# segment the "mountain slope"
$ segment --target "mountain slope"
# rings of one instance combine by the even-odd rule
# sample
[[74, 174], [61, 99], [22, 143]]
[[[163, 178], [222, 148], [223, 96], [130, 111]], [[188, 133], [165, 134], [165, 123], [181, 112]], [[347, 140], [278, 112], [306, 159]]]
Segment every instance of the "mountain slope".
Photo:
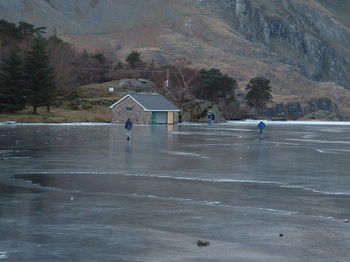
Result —
[[48, 32], [56, 31], [58, 36], [74, 44], [78, 49], [103, 50], [112, 57], [123, 60], [130, 51], [135, 49], [141, 52], [144, 60], [154, 60], [165, 64], [170, 62], [177, 57], [185, 57], [199, 67], [216, 67], [234, 76], [243, 88], [249, 79], [258, 75], [263, 75], [271, 79], [275, 101], [305, 98], [311, 96], [328, 96], [345, 107], [350, 107], [348, 102], [350, 83], [350, 51], [349, 47], [350, 37], [349, 0], [177, 0], [21, 0], [0, 0], [0, 16], [8, 21], [17, 22], [23, 20], [34, 24], [48, 26]]

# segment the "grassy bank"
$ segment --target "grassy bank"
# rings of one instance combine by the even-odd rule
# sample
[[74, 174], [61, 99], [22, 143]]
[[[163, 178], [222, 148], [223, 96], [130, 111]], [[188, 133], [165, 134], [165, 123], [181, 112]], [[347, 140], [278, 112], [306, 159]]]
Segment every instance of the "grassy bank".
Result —
[[117, 85], [119, 81], [112, 81], [107, 83], [97, 84], [92, 84], [80, 87], [76, 89], [76, 93], [74, 97], [70, 96], [66, 97], [58, 97], [56, 101], [56, 106], [52, 106], [49, 113], [46, 111], [46, 107], [40, 107], [37, 114], [32, 114], [32, 107], [30, 106], [23, 110], [15, 113], [0, 113], [0, 122], [14, 121], [22, 123], [59, 123], [82, 122], [101, 122], [110, 123], [112, 119], [112, 113], [109, 106], [122, 97], [127, 91], [121, 88], [122, 95], [115, 92], [110, 92], [108, 89]]
[[51, 112], [47, 112], [45, 107], [39, 108], [37, 114], [33, 114], [31, 108], [26, 109], [13, 114], [0, 114], [0, 122], [13, 121], [24, 123], [56, 123], [79, 122], [104, 122], [109, 123], [112, 119], [112, 114], [111, 109], [107, 106], [99, 106], [97, 105], [88, 109], [73, 110], [62, 107], [52, 107], [50, 111]]

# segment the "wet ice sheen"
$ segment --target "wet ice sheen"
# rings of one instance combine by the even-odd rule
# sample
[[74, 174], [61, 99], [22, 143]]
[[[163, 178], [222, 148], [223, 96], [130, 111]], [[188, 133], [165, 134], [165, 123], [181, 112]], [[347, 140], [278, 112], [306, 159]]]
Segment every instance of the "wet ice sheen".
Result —
[[[350, 241], [349, 223], [344, 223], [350, 216], [350, 195], [349, 156], [350, 150], [349, 123], [266, 122], [267, 126], [263, 142], [258, 137], [255, 121], [220, 124], [210, 129], [205, 124], [169, 126], [134, 126], [132, 140], [127, 143], [122, 125], [99, 124], [50, 125], [0, 124], [0, 248], [0, 259], [10, 261], [237, 261], [288, 261], [348, 261]], [[198, 249], [195, 242], [199, 239], [208, 239], [211, 245], [205, 249]]]

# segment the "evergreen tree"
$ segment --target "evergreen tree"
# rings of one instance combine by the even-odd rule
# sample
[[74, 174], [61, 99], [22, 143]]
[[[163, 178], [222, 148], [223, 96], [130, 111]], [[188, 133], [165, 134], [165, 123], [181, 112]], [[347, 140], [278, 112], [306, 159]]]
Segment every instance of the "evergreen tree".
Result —
[[131, 68], [135, 68], [137, 64], [138, 63], [143, 61], [140, 59], [141, 53], [135, 52], [137, 51], [132, 51], [128, 56], [126, 59], [126, 62], [128, 62]]
[[20, 110], [24, 108], [24, 94], [23, 75], [23, 71], [22, 62], [20, 58], [17, 54], [15, 50], [12, 50], [8, 57], [1, 62], [0, 67], [0, 112], [12, 112]]
[[124, 69], [122, 68], [124, 67], [122, 62], [120, 61], [119, 61], [114, 68], [114, 70]]
[[33, 25], [26, 22], [20, 21], [17, 27], [19, 33], [22, 38], [27, 38], [27, 39], [32, 37], [36, 34], [44, 34], [45, 32], [46, 27], [37, 27], [37, 28]]
[[15, 23], [11, 23], [6, 21], [7, 20], [1, 19], [0, 22], [0, 35], [6, 39], [7, 38], [19, 39], [21, 36], [20, 32], [17, 27]]
[[197, 95], [201, 98], [216, 102], [220, 98], [232, 98], [234, 95], [234, 90], [238, 88], [236, 80], [221, 72], [219, 69], [212, 68], [211, 70], [201, 69], [199, 72], [203, 81], [202, 88], [198, 91], [201, 92]]
[[259, 114], [263, 113], [264, 109], [265, 106], [267, 102], [271, 101], [272, 97], [271, 91], [270, 81], [264, 77], [258, 77], [251, 79], [246, 88], [247, 91], [246, 98], [245, 98], [248, 104], [249, 105], [256, 108]]
[[33, 113], [36, 114], [37, 112], [37, 108], [43, 106], [47, 106], [47, 110], [49, 113], [50, 106], [53, 102], [55, 97], [55, 87], [54, 70], [50, 63], [50, 58], [47, 49], [47, 40], [39, 34], [32, 40], [31, 50], [28, 52], [26, 61], [24, 67], [26, 84], [28, 88], [27, 100], [29, 104], [33, 107]]

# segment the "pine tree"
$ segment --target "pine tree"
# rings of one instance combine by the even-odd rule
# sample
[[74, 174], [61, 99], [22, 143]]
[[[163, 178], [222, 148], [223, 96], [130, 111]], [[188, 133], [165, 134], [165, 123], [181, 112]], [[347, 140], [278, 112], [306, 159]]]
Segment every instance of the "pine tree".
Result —
[[24, 94], [23, 71], [22, 62], [16, 51], [12, 50], [7, 58], [3, 60], [0, 66], [0, 112], [14, 112], [23, 109], [25, 105], [24, 100]]
[[47, 110], [49, 113], [50, 106], [53, 102], [55, 97], [55, 79], [54, 70], [50, 63], [50, 58], [47, 49], [47, 40], [39, 34], [32, 40], [31, 50], [28, 52], [26, 61], [24, 67], [26, 84], [28, 88], [27, 100], [29, 104], [33, 107], [33, 113], [36, 114], [37, 112], [37, 108], [43, 106], [47, 106]]
[[132, 51], [128, 56], [126, 59], [126, 62], [128, 62], [131, 68], [135, 68], [137, 64], [138, 63], [142, 62], [141, 57], [140, 59], [141, 53], [135, 52], [137, 51]]
[[270, 81], [264, 77], [257, 77], [252, 79], [251, 79], [246, 88], [247, 92], [246, 96], [246, 100], [248, 104], [249, 105], [256, 108], [261, 115], [264, 111], [264, 106], [265, 106], [267, 102], [271, 101], [272, 97], [271, 91]]
[[202, 69], [198, 72], [202, 75], [201, 76], [203, 83], [202, 87], [199, 91], [201, 92], [197, 95], [201, 98], [216, 102], [220, 98], [233, 98], [234, 92], [238, 87], [236, 80], [227, 75], [222, 73], [219, 69], [212, 68], [211, 70]]

